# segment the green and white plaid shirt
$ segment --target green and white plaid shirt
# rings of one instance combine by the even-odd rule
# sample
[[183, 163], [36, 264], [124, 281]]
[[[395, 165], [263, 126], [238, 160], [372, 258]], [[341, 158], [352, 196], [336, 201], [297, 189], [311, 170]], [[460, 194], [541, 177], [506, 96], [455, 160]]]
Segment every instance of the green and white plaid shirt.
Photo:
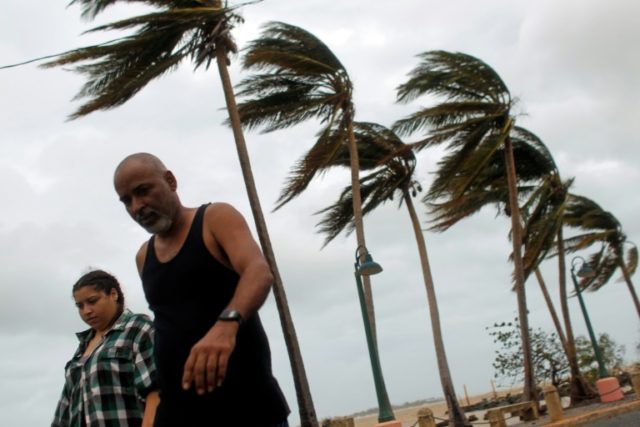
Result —
[[88, 357], [83, 357], [86, 348], [94, 333], [92, 329], [77, 334], [80, 343], [76, 352], [65, 368], [65, 385], [51, 427], [120, 427], [141, 426], [144, 410], [144, 399], [148, 393], [157, 389], [156, 372], [153, 356], [153, 334], [152, 323], [148, 316], [125, 310], [101, 342]]

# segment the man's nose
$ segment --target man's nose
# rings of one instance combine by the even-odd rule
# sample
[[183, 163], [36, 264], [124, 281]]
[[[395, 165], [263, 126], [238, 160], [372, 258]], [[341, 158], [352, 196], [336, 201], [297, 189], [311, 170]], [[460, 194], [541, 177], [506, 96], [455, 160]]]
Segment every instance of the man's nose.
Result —
[[131, 199], [130, 210], [133, 216], [137, 216], [144, 207], [144, 204], [139, 198], [135, 197]]

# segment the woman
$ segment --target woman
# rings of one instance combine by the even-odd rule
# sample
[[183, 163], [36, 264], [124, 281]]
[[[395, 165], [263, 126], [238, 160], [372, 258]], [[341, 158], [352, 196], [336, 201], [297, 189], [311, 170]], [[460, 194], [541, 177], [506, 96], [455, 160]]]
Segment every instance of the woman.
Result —
[[126, 427], [135, 426], [152, 427], [158, 400], [156, 373], [153, 357], [153, 333], [151, 320], [146, 315], [136, 314], [124, 309], [124, 296], [116, 278], [100, 269], [84, 274], [73, 286], [73, 296], [81, 318], [91, 328], [77, 334], [79, 345], [74, 355], [65, 368], [65, 385], [57, 407], [52, 427], [96, 427], [109, 426]]

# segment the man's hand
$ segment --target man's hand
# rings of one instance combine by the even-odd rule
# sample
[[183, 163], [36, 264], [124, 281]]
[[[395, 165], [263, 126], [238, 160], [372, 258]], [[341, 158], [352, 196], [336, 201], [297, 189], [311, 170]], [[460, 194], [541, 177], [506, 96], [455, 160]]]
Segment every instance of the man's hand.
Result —
[[195, 384], [196, 392], [201, 395], [206, 391], [211, 392], [217, 387], [221, 386], [225, 377], [229, 358], [235, 347], [236, 341], [236, 336], [239, 326], [237, 322], [230, 322], [218, 321], [214, 325], [204, 337], [193, 346], [185, 364], [182, 382], [184, 390], [188, 390], [193, 382]]

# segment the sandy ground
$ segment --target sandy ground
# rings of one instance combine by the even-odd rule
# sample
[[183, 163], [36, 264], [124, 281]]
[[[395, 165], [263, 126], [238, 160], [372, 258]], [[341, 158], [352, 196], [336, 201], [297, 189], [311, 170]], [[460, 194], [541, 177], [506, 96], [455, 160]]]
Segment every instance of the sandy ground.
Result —
[[[447, 418], [446, 413], [447, 408], [444, 401], [439, 401], [418, 406], [394, 410], [394, 414], [397, 421], [401, 421], [403, 427], [409, 427], [415, 425], [418, 418], [417, 413], [421, 408], [426, 407], [431, 409], [437, 421]], [[377, 414], [366, 416], [355, 418], [355, 427], [371, 427], [378, 423]], [[469, 403], [472, 404], [478, 403], [484, 399], [491, 400], [494, 396], [492, 392], [469, 397]], [[468, 412], [467, 415], [476, 415], [482, 421], [485, 411], [478, 411], [474, 412]], [[503, 396], [509, 393], [508, 389], [507, 391], [499, 391], [498, 395]], [[466, 398], [462, 398], [460, 404], [467, 405]]]
[[[638, 399], [634, 393], [630, 393], [631, 388], [628, 386], [622, 388], [626, 392], [624, 400], [606, 403], [594, 402], [587, 405], [569, 408], [570, 401], [568, 397], [562, 397], [562, 404], [565, 418], [569, 418], [614, 408], [616, 406], [635, 401]], [[428, 407], [432, 410], [437, 422], [442, 419], [446, 419], [446, 404], [442, 401], [418, 406], [394, 410], [394, 414], [397, 420], [401, 422], [403, 427], [411, 427], [417, 424], [417, 411], [424, 407]], [[518, 417], [507, 418], [506, 421], [507, 426], [529, 427], [537, 427], [542, 426], [550, 422], [548, 415], [543, 415], [538, 420], [526, 422], [520, 421]], [[359, 417], [355, 419], [355, 427], [371, 427], [377, 424], [377, 414], [364, 417]], [[489, 424], [483, 418], [486, 411], [482, 411], [466, 412], [467, 416], [474, 415], [479, 419], [473, 424], [481, 427]], [[470, 397], [469, 401], [472, 404], [482, 401], [483, 398], [489, 399], [493, 398], [493, 393], [486, 393], [486, 394]], [[507, 394], [507, 392], [499, 392], [498, 394], [502, 396]], [[460, 402], [466, 404], [466, 398]]]

